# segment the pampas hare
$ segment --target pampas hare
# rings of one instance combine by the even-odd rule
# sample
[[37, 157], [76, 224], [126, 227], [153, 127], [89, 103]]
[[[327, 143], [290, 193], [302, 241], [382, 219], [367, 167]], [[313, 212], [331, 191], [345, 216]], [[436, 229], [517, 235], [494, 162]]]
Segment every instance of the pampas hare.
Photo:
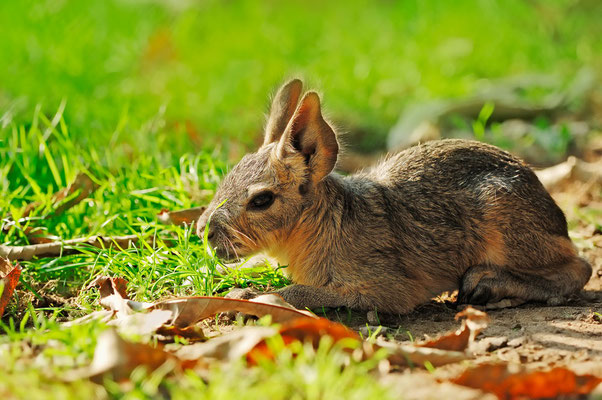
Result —
[[322, 116], [319, 95], [311, 91], [302, 95], [302, 81], [292, 80], [279, 89], [273, 101], [263, 144], [256, 153], [246, 155], [225, 177], [211, 203], [198, 222], [197, 229], [201, 236], [209, 220], [208, 237], [218, 256], [230, 259], [264, 251], [279, 260], [295, 284], [276, 291], [288, 302], [299, 308], [345, 307], [394, 313], [406, 313], [444, 291], [459, 289], [458, 303], [490, 304], [509, 299], [514, 304], [526, 301], [539, 301], [558, 305], [567, 296], [583, 288], [591, 274], [591, 266], [580, 257], [568, 236], [565, 216], [528, 166], [512, 155], [493, 146], [473, 141], [444, 140], [425, 143], [391, 156], [372, 168], [350, 176], [341, 176], [333, 172], [339, 149], [336, 134]]

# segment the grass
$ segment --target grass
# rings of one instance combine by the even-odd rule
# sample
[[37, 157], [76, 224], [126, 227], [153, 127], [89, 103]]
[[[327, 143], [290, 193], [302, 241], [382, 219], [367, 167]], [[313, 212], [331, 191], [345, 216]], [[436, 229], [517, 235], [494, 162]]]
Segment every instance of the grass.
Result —
[[[301, 350], [296, 358], [285, 352], [276, 363], [249, 370], [241, 367], [213, 370], [208, 384], [192, 373], [177, 380], [135, 372], [130, 389], [108, 381], [99, 386], [84, 381], [67, 385], [51, 377], [69, 368], [89, 363], [102, 323], [63, 328], [58, 322], [98, 309], [96, 292], [81, 289], [99, 274], [126, 277], [133, 299], [150, 302], [167, 296], [222, 294], [232, 286], [280, 287], [288, 283], [281, 273], [266, 267], [244, 272], [216, 273], [217, 263], [190, 229], [157, 224], [157, 212], [206, 204], [231, 163], [259, 142], [268, 93], [287, 76], [300, 75], [325, 93], [326, 110], [352, 141], [365, 150], [380, 148], [403, 107], [417, 101], [466, 95], [478, 88], [483, 80], [524, 73], [552, 73], [567, 81], [582, 65], [602, 69], [602, 26], [597, 22], [602, 8], [597, 1], [456, 1], [356, 1], [349, 3], [306, 1], [207, 1], [190, 4], [186, 1], [116, 0], [97, 1], [0, 1], [0, 219], [18, 221], [14, 226], [0, 230], [0, 244], [28, 245], [27, 227], [34, 226], [63, 239], [95, 235], [141, 234], [171, 245], [152, 248], [147, 241], [129, 250], [92, 249], [74, 256], [25, 262], [19, 293], [4, 315], [0, 332], [0, 394], [20, 398], [151, 398], [225, 397], [293, 398], [368, 398], [386, 396], [362, 363], [341, 370], [339, 352]], [[67, 186], [81, 171], [86, 173], [100, 186], [89, 198], [60, 215], [53, 215], [52, 194]], [[26, 220], [19, 221], [28, 203], [39, 204]], [[68, 300], [63, 306], [48, 299], [50, 295]]]

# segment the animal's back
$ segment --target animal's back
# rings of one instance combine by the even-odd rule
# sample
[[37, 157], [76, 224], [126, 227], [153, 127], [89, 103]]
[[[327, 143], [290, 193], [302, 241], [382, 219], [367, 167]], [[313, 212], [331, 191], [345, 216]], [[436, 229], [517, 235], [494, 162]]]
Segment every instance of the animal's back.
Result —
[[479, 142], [455, 139], [428, 142], [411, 148], [392, 156], [361, 175], [389, 188], [389, 193], [403, 204], [425, 206], [425, 211], [429, 211], [426, 203], [435, 204], [440, 203], [453, 215], [455, 210], [463, 214], [457, 219], [479, 218], [485, 213], [497, 213], [499, 222], [508, 229], [518, 228], [522, 225], [528, 225], [553, 234], [568, 237], [566, 218], [562, 212], [542, 185], [533, 171], [521, 160], [509, 153], [494, 146]]

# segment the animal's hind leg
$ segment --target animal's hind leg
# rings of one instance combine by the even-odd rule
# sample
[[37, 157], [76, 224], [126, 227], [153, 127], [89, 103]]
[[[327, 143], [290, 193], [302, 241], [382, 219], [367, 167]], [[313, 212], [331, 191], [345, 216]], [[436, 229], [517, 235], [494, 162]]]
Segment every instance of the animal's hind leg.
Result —
[[591, 266], [583, 259], [579, 257], [572, 257], [568, 261], [556, 265], [543, 267], [535, 269], [530, 268], [530, 274], [506, 267], [484, 264], [474, 266], [468, 269], [462, 279], [458, 296], [458, 304], [492, 305], [506, 299], [510, 300], [509, 305], [516, 305], [528, 301], [536, 301], [545, 302], [550, 305], [556, 305], [561, 304], [565, 301], [567, 296], [580, 290], [587, 282], [591, 275]]

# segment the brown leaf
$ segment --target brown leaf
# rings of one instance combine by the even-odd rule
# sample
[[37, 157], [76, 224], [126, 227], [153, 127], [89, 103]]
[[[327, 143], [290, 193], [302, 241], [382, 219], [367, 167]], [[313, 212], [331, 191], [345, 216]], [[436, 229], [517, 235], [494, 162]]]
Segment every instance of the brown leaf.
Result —
[[[52, 201], [54, 208], [51, 215], [56, 216], [61, 215], [63, 212], [79, 203], [97, 189], [98, 185], [87, 175], [81, 172], [69, 186], [55, 193], [52, 197]], [[24, 217], [28, 216], [34, 209], [40, 206], [40, 202], [35, 202], [27, 205], [22, 216]], [[69, 198], [72, 196], [77, 193], [75, 197]], [[65, 201], [68, 197], [69, 199]]]
[[21, 272], [20, 264], [12, 265], [9, 260], [0, 257], [0, 317], [2, 316], [5, 309], [9, 302], [18, 283]]
[[433, 340], [417, 345], [419, 347], [424, 347], [455, 351], [465, 351], [474, 340], [474, 339], [482, 330], [486, 328], [489, 321], [489, 316], [485, 313], [470, 306], [455, 315], [455, 320], [462, 319], [462, 324], [460, 328], [454, 332], [448, 333]]
[[390, 342], [386, 342], [382, 340], [377, 340], [376, 344], [377, 348], [386, 348], [390, 353], [388, 359], [392, 366], [424, 367], [427, 362], [436, 367], [448, 364], [459, 362], [467, 359], [470, 357], [464, 352], [426, 347], [420, 347], [416, 345], [400, 344]]
[[279, 331], [274, 327], [252, 326], [245, 326], [245, 327], [223, 335], [216, 337], [204, 342], [182, 347], [174, 354], [183, 360], [196, 360], [200, 358], [211, 358], [223, 361], [231, 361], [239, 359], [247, 354], [256, 346], [265, 339], [276, 335]]
[[202, 320], [223, 312], [236, 311], [260, 317], [270, 314], [274, 322], [282, 322], [298, 318], [306, 318], [313, 319], [318, 318], [309, 312], [283, 306], [236, 299], [231, 299], [219, 297], [202, 297], [185, 297], [159, 302], [152, 306], [151, 309], [163, 309], [172, 311], [174, 316], [171, 323], [178, 328], [184, 328], [192, 325]]
[[184, 225], [184, 224], [189, 225], [196, 224], [197, 221], [206, 209], [206, 207], [196, 207], [188, 209], [174, 211], [170, 211], [163, 209], [158, 215], [158, 219], [162, 224]]
[[[108, 321], [107, 324], [118, 327], [120, 332], [124, 333], [143, 335], [154, 333], [172, 319], [172, 312], [164, 310], [153, 310], [149, 312], [141, 313], [135, 311], [147, 308], [149, 304], [135, 302], [129, 299], [127, 295], [127, 281], [119, 277], [111, 277], [99, 276], [89, 284], [88, 289], [92, 287], [97, 287], [100, 294], [100, 304], [112, 313], [117, 319]], [[100, 318], [104, 318], [104, 315], [100, 314]]]
[[510, 366], [503, 364], [485, 364], [465, 371], [462, 375], [452, 380], [453, 383], [479, 389], [493, 393], [500, 399], [555, 398], [562, 396], [575, 396], [589, 394], [598, 384], [602, 383], [602, 379], [592, 375], [577, 375], [572, 371], [565, 368], [557, 368], [547, 371], [528, 372], [521, 368], [513, 370]]
[[333, 322], [324, 318], [303, 318], [301, 319], [295, 319], [282, 325], [279, 332], [282, 336], [303, 342], [311, 342], [316, 348], [319, 343], [321, 337], [327, 335], [334, 339], [334, 343], [344, 339], [361, 340], [358, 334], [340, 323]]
[[124, 278], [99, 276], [87, 288], [98, 287], [100, 294], [100, 304], [113, 312], [117, 319], [108, 324], [119, 326], [121, 330], [143, 334], [156, 332], [164, 336], [178, 335], [195, 340], [204, 339], [203, 331], [193, 326], [201, 320], [212, 317], [221, 312], [236, 311], [261, 317], [270, 314], [275, 322], [281, 322], [296, 318], [303, 318], [312, 319], [317, 317], [306, 311], [297, 310], [287, 303], [279, 296], [272, 294], [261, 296], [253, 301], [230, 299], [218, 297], [186, 297], [163, 301], [153, 304], [136, 302], [129, 299], [126, 292], [127, 282]]
[[[315, 349], [318, 347], [320, 340], [323, 336], [329, 336], [333, 339], [335, 343], [345, 339], [349, 339], [356, 342], [360, 342], [361, 340], [358, 334], [352, 331], [344, 325], [330, 321], [324, 318], [318, 318], [314, 319], [306, 318], [300, 318], [285, 323], [280, 327], [279, 332], [285, 345], [288, 345], [294, 341], [305, 342], [311, 342]], [[247, 354], [247, 361], [252, 364], [256, 364], [259, 359], [273, 359], [274, 355], [265, 339], [256, 344]]]
[[94, 353], [94, 357], [90, 366], [72, 372], [65, 377], [68, 382], [85, 378], [89, 378], [100, 384], [106, 375], [117, 381], [128, 379], [132, 371], [139, 366], [145, 366], [149, 371], [153, 371], [168, 361], [173, 363], [172, 369], [180, 367], [180, 362], [176, 357], [162, 349], [161, 344], [157, 347], [152, 347], [146, 344], [128, 342], [121, 338], [114, 329], [108, 329], [99, 335]]
[[[411, 345], [400, 345], [396, 343], [386, 342], [381, 340], [376, 343], [362, 342], [358, 334], [350, 330], [346, 326], [322, 318], [317, 319], [301, 319], [293, 320], [283, 324], [278, 332], [282, 337], [285, 346], [296, 341], [313, 343], [314, 349], [318, 347], [321, 337], [328, 335], [333, 338], [335, 343], [344, 340], [354, 341], [362, 345], [352, 352], [357, 359], [367, 359], [373, 356], [378, 350], [383, 348], [387, 350], [389, 354], [387, 358], [389, 363], [396, 366], [418, 366], [423, 367], [427, 361], [434, 366], [438, 366], [461, 361], [468, 358], [465, 353], [429, 348], [422, 348]], [[255, 365], [259, 359], [273, 359], [274, 357], [265, 339], [259, 342], [247, 353], [247, 361]]]
[[113, 277], [99, 276], [90, 283], [87, 288], [97, 287], [100, 294], [100, 304], [107, 309], [111, 310], [118, 313], [118, 316], [128, 315], [134, 312], [129, 305], [127, 301], [129, 299], [126, 292], [127, 288], [127, 282], [125, 279], [118, 277]]

